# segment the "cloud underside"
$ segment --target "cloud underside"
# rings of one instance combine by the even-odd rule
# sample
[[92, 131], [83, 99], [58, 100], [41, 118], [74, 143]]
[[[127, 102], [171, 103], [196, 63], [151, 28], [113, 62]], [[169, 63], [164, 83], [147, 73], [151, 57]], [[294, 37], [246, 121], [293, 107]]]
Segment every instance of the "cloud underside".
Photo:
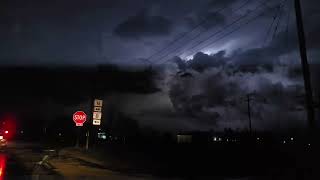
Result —
[[[154, 93], [153, 99], [149, 99], [150, 103], [162, 102], [160, 100], [167, 99], [166, 103], [161, 105], [162, 111], [157, 107], [144, 111], [148, 105], [140, 105], [140, 115], [136, 114], [135, 117], [141, 120], [142, 124], [146, 123], [150, 125], [154, 123], [161, 129], [169, 129], [208, 130], [212, 129], [221, 130], [225, 128], [240, 129], [248, 129], [248, 105], [246, 99], [248, 94], [252, 94], [250, 104], [253, 128], [257, 130], [262, 130], [279, 131], [305, 128], [307, 123], [303, 97], [304, 90], [300, 63], [298, 57], [288, 55], [296, 52], [296, 46], [284, 43], [276, 37], [269, 45], [264, 47], [245, 50], [236, 50], [227, 56], [226, 51], [222, 51], [212, 54], [206, 54], [202, 52], [198, 52], [188, 62], [179, 57], [175, 57], [170, 60], [168, 64], [162, 66], [158, 70], [159, 76], [155, 80], [162, 91], [161, 97]], [[318, 72], [319, 66], [312, 65], [312, 75], [313, 87], [315, 94], [319, 94], [320, 90], [316, 82], [319, 80]], [[285, 34], [280, 32], [278, 38], [284, 38]], [[286, 45], [284, 49], [280, 47]], [[137, 111], [129, 111], [133, 113]]]
[[153, 15], [149, 15], [147, 11], [143, 10], [134, 16], [130, 17], [125, 21], [117, 25], [117, 26], [114, 30], [114, 34], [120, 37], [129, 38], [139, 38], [144, 37], [161, 36], [168, 35], [171, 31], [172, 26], [172, 22], [168, 19], [162, 16]]

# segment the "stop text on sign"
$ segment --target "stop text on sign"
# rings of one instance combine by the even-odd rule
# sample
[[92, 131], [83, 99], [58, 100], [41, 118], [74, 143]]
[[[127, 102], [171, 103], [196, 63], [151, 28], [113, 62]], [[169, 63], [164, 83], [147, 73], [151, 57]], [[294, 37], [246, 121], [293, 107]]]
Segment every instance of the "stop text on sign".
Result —
[[74, 118], [75, 116], [75, 120], [80, 120], [81, 121], [86, 119], [86, 116], [84, 115], [75, 115]]

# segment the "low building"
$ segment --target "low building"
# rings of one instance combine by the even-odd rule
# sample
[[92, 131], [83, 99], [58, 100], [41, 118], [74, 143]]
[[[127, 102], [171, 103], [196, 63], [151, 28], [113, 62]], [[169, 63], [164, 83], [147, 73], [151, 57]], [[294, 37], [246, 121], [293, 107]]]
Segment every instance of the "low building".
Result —
[[177, 137], [177, 143], [180, 144], [185, 144], [192, 143], [192, 135], [188, 134], [178, 134]]

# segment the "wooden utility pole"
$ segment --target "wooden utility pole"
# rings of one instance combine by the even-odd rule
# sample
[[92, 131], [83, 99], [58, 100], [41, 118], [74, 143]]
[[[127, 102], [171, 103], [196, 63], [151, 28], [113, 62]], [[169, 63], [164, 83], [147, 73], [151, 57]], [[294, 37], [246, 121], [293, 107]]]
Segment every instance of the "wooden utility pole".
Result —
[[89, 148], [89, 140], [90, 136], [90, 132], [89, 129], [86, 133], [86, 144], [85, 149], [88, 150]]
[[250, 96], [252, 95], [248, 94], [247, 95], [247, 102], [248, 112], [249, 126], [249, 133], [252, 134], [252, 127], [251, 116], [251, 112], [250, 103], [251, 99]]
[[313, 97], [311, 84], [310, 75], [310, 71], [307, 56], [307, 51], [306, 46], [304, 29], [303, 22], [301, 7], [300, 0], [295, 0], [295, 7], [297, 26], [300, 52], [303, 75], [304, 80], [306, 104], [307, 112], [308, 124], [311, 131], [315, 128], [315, 119], [313, 103]]

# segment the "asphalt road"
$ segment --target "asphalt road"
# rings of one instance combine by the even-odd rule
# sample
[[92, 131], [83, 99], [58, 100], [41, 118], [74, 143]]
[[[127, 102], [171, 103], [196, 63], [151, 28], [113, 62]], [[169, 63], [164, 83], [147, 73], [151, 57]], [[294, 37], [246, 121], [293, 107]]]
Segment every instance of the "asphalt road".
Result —
[[41, 159], [44, 156], [36, 151], [41, 148], [40, 146], [25, 144], [20, 145], [15, 143], [9, 143], [8, 147], [0, 150], [0, 180], [4, 179], [13, 180], [17, 179], [18, 180], [29, 180], [56, 179], [61, 179], [61, 177], [56, 175], [41, 167], [36, 165]]
[[114, 172], [104, 168], [94, 166], [94, 165], [78, 161], [72, 158], [67, 156], [63, 156], [59, 158], [54, 156], [50, 158], [50, 164], [55, 166], [52, 169], [37, 165], [48, 153], [48, 149], [37, 143], [15, 142], [10, 142], [7, 148], [3, 152], [4, 155], [0, 156], [0, 165], [1, 163], [1, 157], [5, 160], [6, 167], [4, 171], [5, 179], [26, 179], [39, 180], [78, 179], [109, 179], [116, 180], [120, 179], [145, 180], [163, 180], [163, 178], [157, 178], [147, 175], [133, 175], [125, 173]]

